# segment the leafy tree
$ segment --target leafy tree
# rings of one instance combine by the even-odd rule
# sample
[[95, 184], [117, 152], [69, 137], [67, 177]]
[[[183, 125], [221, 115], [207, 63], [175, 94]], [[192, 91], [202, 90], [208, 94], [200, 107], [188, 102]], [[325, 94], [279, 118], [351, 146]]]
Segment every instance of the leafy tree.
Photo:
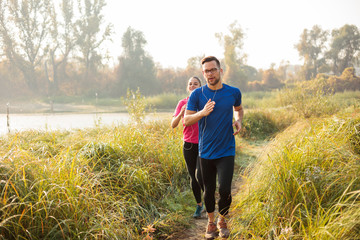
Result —
[[231, 85], [244, 89], [246, 88], [248, 79], [246, 73], [245, 68], [244, 68], [247, 56], [246, 54], [242, 52], [243, 45], [244, 33], [241, 27], [240, 27], [235, 20], [229, 27], [230, 35], [225, 35], [222, 33], [216, 33], [215, 35], [219, 41], [224, 47], [225, 66], [226, 70], [224, 76], [224, 82], [228, 83]]
[[352, 91], [356, 91], [360, 90], [360, 77], [356, 76], [355, 73], [355, 69], [352, 67], [348, 67], [350, 68], [346, 68], [340, 76], [323, 74], [319, 74], [316, 79], [316, 80], [321, 81], [321, 80], [326, 81], [326, 84], [324, 90], [325, 91], [333, 93], [334, 92]]
[[180, 94], [178, 93], [184, 93], [182, 84], [178, 84], [180, 83], [176, 81], [177, 79], [177, 72], [175, 69], [171, 68], [166, 68], [158, 67], [157, 69], [157, 73], [156, 77], [160, 84], [162, 93], [163, 92]]
[[46, 37], [48, 32], [49, 20], [49, 14], [50, 0], [21, 0], [17, 1], [5, 0], [0, 0], [0, 35], [2, 47], [7, 59], [21, 71], [26, 81], [27, 86], [34, 92], [38, 92], [38, 78], [37, 71], [41, 66], [44, 58], [48, 51], [48, 44], [46, 41]]
[[258, 73], [257, 69], [251, 66], [247, 65], [243, 65], [241, 66], [240, 67], [241, 71], [245, 74], [246, 78], [247, 83], [248, 82], [251, 81], [258, 80], [259, 76], [258, 78]]
[[278, 76], [279, 81], [285, 82], [287, 78], [287, 74], [289, 66], [289, 61], [283, 61], [285, 60], [281, 61], [278, 68], [276, 69], [274, 69], [276, 73], [277, 78]]
[[161, 87], [161, 92], [173, 93], [178, 94], [185, 94], [186, 92], [186, 88], [188, 79], [194, 74], [188, 74], [187, 70], [182, 69], [166, 68], [161, 68], [161, 67], [157, 69], [157, 73], [156, 77]]
[[187, 66], [185, 70], [187, 75], [188, 75], [188, 79], [186, 79], [187, 81], [190, 77], [195, 76], [199, 77], [200, 80], [201, 78], [202, 73], [201, 75], [202, 70], [201, 65], [201, 61], [205, 56], [203, 55], [201, 56], [197, 56], [189, 58], [187, 62]]
[[134, 91], [139, 88], [142, 93], [147, 95], [157, 93], [159, 92], [159, 87], [158, 83], [156, 79], [156, 70], [155, 65], [151, 57], [145, 52], [144, 47], [147, 42], [142, 32], [134, 29], [129, 26], [127, 30], [123, 35], [122, 40], [123, 54], [119, 58], [118, 76], [118, 80], [120, 88], [120, 93], [122, 96], [127, 89]]
[[101, 46], [106, 40], [110, 40], [110, 37], [112, 33], [112, 26], [108, 23], [104, 28], [104, 16], [102, 13], [103, 7], [106, 5], [105, 0], [78, 0], [78, 9], [80, 14], [80, 18], [76, 21], [75, 26], [75, 34], [77, 42], [77, 47], [82, 55], [78, 58], [82, 64], [83, 68], [83, 81], [89, 81], [89, 73], [96, 74], [98, 69], [102, 65], [102, 61], [104, 57], [101, 53]]
[[319, 69], [325, 65], [325, 56], [324, 58], [325, 52], [326, 44], [328, 37], [328, 32], [321, 29], [321, 26], [316, 25], [310, 30], [304, 29], [299, 42], [295, 47], [296, 47], [300, 55], [304, 60], [303, 70], [305, 79], [309, 80], [315, 77], [319, 73]]
[[333, 30], [331, 34], [332, 38], [330, 46], [330, 50], [327, 52], [327, 56], [331, 64], [331, 68], [334, 74], [339, 75], [343, 72], [345, 68], [353, 66], [356, 61], [360, 59], [360, 36], [359, 29], [354, 25], [345, 25], [339, 29]]
[[269, 89], [272, 89], [281, 88], [283, 85], [278, 78], [278, 77], [275, 70], [272, 67], [271, 69], [265, 70], [262, 77], [262, 82], [265, 87]]
[[50, 36], [49, 56], [49, 60], [51, 67], [51, 77], [48, 72], [47, 65], [47, 61], [45, 64], [45, 69], [47, 77], [52, 84], [53, 91], [56, 92], [58, 91], [60, 78], [59, 77], [59, 68], [61, 67], [63, 73], [62, 75], [64, 78], [66, 66], [70, 55], [75, 48], [76, 44], [75, 29], [74, 27], [75, 23], [74, 4], [74, 0], [62, 0], [60, 6], [61, 12], [56, 12], [56, 7], [52, 6], [50, 10], [51, 15]]
[[[24, 81], [22, 77], [20, 76], [22, 75], [19, 69], [17, 68], [7, 60], [3, 58], [0, 62], [0, 100], [5, 100], [9, 101], [9, 97], [10, 98], [17, 96], [20, 96], [28, 94], [28, 88], [24, 88], [23, 85], [24, 85]], [[14, 78], [14, 76], [19, 76], [18, 78]]]

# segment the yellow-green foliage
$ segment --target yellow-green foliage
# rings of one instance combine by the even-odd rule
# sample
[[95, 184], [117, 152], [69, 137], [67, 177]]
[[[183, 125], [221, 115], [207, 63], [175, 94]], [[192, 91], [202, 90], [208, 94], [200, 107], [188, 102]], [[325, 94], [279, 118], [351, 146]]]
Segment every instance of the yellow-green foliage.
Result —
[[299, 84], [295, 87], [291, 89], [284, 89], [279, 92], [279, 96], [282, 106], [290, 106], [300, 116], [304, 118], [317, 117], [327, 115], [331, 115], [339, 111], [340, 105], [333, 97], [332, 93], [329, 89], [326, 84], [327, 84], [325, 79], [320, 78], [314, 80], [303, 82]]
[[255, 92], [244, 92], [242, 96], [242, 105], [243, 105], [245, 109], [268, 108], [278, 107], [279, 105], [278, 101], [277, 101], [276, 97], [278, 93], [277, 91], [257, 91]]
[[273, 108], [274, 109], [259, 110], [248, 110], [244, 115], [240, 136], [245, 139], [250, 140], [255, 140], [268, 139], [275, 136], [279, 132], [283, 130], [292, 124], [297, 121], [298, 117], [294, 112], [287, 109]]
[[124, 103], [132, 121], [141, 124], [145, 118], [146, 111], [146, 105], [145, 97], [141, 95], [139, 88], [138, 87], [137, 91], [133, 91], [129, 89], [127, 89], [127, 94], [126, 98], [121, 99]]
[[352, 67], [350, 67], [345, 69], [341, 75], [341, 76], [328, 75], [324, 74], [318, 74], [316, 78], [319, 79], [323, 79], [327, 82], [327, 86], [332, 89], [336, 92], [342, 92], [348, 90], [352, 91], [356, 90], [360, 90], [360, 79], [359, 77], [355, 75], [355, 69]]
[[270, 136], [274, 134], [279, 131], [274, 121], [271, 119], [270, 114], [267, 114], [263, 112], [258, 111], [256, 112], [249, 112], [244, 116], [242, 129], [241, 130], [241, 135], [243, 138], [247, 138], [262, 139]]
[[[188, 181], [181, 150], [181, 129], [171, 130], [168, 121], [136, 125], [118, 126], [79, 130], [71, 132], [49, 132], [29, 131], [3, 136], [0, 140], [0, 213], [1, 217], [0, 232], [0, 239], [143, 239], [142, 228], [148, 226], [154, 227], [160, 235], [167, 231], [168, 222], [180, 221], [179, 211], [172, 211], [172, 201], [166, 197], [188, 186]], [[185, 197], [178, 193], [178, 198]]]
[[160, 109], [175, 109], [179, 100], [184, 98], [188, 95], [186, 94], [182, 94], [182, 95], [171, 93], [164, 93], [159, 95], [148, 97], [146, 99], [147, 104], [153, 108]]
[[359, 130], [360, 120], [360, 113], [354, 112], [327, 118], [312, 119], [300, 121], [276, 137], [272, 144], [252, 166], [247, 169], [246, 180], [239, 194], [234, 201], [232, 209], [234, 218], [232, 222], [233, 236], [237, 238], [241, 236], [247, 239], [357, 239], [360, 235], [360, 167], [359, 144], [360, 134]]

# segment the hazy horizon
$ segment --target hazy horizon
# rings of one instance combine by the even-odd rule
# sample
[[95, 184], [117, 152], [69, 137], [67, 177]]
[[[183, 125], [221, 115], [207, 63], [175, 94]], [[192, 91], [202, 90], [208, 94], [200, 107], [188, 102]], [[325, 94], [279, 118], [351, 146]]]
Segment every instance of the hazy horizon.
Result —
[[122, 54], [121, 37], [129, 26], [144, 33], [147, 44], [145, 49], [152, 56], [154, 61], [164, 67], [185, 68], [189, 58], [202, 55], [214, 55], [223, 59], [223, 48], [215, 37], [215, 33], [221, 33], [228, 34], [228, 26], [236, 20], [245, 33], [243, 52], [248, 55], [247, 64], [257, 68], [268, 69], [273, 62], [278, 67], [281, 61], [287, 61], [291, 64], [302, 64], [297, 51], [293, 46], [300, 40], [300, 36], [305, 28], [310, 29], [315, 25], [319, 25], [324, 30], [331, 30], [341, 27], [346, 24], [351, 24], [360, 27], [360, 1], [354, 0], [300, 0], [293, 1], [281, 0], [267, 1], [262, 0], [248, 1], [226, 0], [222, 1], [204, 0], [190, 1], [192, 0], [177, 1], [155, 0], [156, 1], [137, 0], [126, 2], [114, 0], [107, 0], [107, 5], [104, 9], [105, 20], [113, 26], [114, 33], [112, 43], [107, 43], [108, 49], [113, 58], [113, 64], [117, 64], [117, 57]]

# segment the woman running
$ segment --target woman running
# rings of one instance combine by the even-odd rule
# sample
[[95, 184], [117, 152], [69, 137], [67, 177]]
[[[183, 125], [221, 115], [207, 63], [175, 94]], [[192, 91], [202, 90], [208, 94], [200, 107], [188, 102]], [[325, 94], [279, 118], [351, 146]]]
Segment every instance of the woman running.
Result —
[[[201, 199], [202, 193], [204, 190], [202, 178], [199, 163], [198, 154], [198, 123], [188, 126], [182, 125], [184, 126], [183, 135], [183, 153], [189, 175], [190, 175], [190, 182], [193, 193], [197, 203], [196, 209], [193, 215], [194, 218], [200, 218], [202, 213], [204, 209]], [[172, 128], [177, 127], [180, 121], [183, 117], [189, 97], [188, 97], [179, 101], [179, 102], [175, 110], [171, 124]], [[189, 79], [187, 86], [187, 90], [190, 94], [195, 89], [201, 86], [201, 82], [199, 78], [194, 76]]]

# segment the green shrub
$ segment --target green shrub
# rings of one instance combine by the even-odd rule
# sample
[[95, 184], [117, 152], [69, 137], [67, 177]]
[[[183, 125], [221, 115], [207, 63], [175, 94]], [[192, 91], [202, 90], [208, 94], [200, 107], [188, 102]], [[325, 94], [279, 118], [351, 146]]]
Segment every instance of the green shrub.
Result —
[[252, 110], [246, 111], [244, 115], [243, 122], [242, 130], [240, 132], [240, 136], [246, 139], [255, 140], [261, 140], [268, 139], [274, 136], [279, 132], [284, 130], [298, 120], [298, 116], [290, 109], [284, 108], [271, 108], [273, 109]]
[[127, 95], [125, 99], [123, 98], [122, 100], [126, 107], [131, 119], [134, 123], [141, 124], [145, 118], [147, 104], [145, 100], [145, 97], [141, 95], [139, 88], [138, 88], [136, 92], [133, 91], [129, 89], [127, 91]]
[[264, 139], [270, 137], [274, 134], [279, 131], [279, 130], [269, 113], [267, 113], [264, 111], [250, 111], [245, 114], [243, 120], [243, 124], [241, 132], [241, 136], [244, 138], [249, 139]]

